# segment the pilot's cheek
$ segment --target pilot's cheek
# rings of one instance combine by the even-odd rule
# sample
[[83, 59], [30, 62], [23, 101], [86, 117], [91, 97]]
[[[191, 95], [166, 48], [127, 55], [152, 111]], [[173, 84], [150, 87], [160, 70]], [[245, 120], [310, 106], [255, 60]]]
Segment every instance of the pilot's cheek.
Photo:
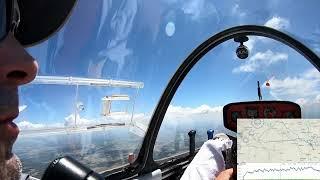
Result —
[[0, 44], [0, 85], [10, 85], [17, 86], [31, 82], [35, 77], [37, 73], [38, 69], [38, 65], [36, 61], [32, 58], [20, 43], [14, 38], [12, 34], [9, 34]]

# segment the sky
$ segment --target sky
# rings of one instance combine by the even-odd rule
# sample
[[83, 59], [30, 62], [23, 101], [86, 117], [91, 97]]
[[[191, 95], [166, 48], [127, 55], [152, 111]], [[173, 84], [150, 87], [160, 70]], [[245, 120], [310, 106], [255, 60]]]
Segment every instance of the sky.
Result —
[[[131, 97], [131, 101], [116, 105], [112, 108], [131, 111], [134, 104], [135, 118], [144, 120], [146, 125], [162, 93], [173, 74], [186, 57], [199, 45], [209, 37], [227, 28], [239, 25], [249, 24], [264, 25], [286, 32], [302, 41], [316, 53], [320, 56], [320, 13], [318, 9], [320, 2], [315, 0], [311, 1], [270, 0], [266, 1], [242, 0], [223, 1], [211, 0], [160, 0], [156, 1], [140, 0], [121, 1], [101, 0], [92, 1], [79, 0], [70, 18], [60, 30], [48, 40], [36, 46], [29, 48], [28, 52], [36, 58], [40, 66], [38, 75], [65, 76], [124, 80], [144, 83], [144, 87], [137, 93], [136, 89], [89, 87], [83, 85], [79, 89], [79, 99], [75, 100], [76, 89], [72, 86], [46, 85], [25, 85], [20, 90], [20, 105], [25, 107], [17, 121], [19, 126], [23, 129], [53, 126], [69, 126], [68, 117], [74, 113], [74, 103], [79, 102], [84, 103], [84, 110], [79, 113], [79, 122], [84, 124], [101, 118], [101, 98], [106, 95], [119, 94], [127, 94]], [[261, 81], [263, 98], [267, 100], [289, 100], [297, 103], [302, 107], [303, 117], [320, 118], [320, 112], [316, 112], [320, 104], [320, 73], [303, 57], [289, 47], [273, 40], [261, 37], [249, 37], [249, 41], [245, 43], [250, 52], [249, 57], [245, 60], [239, 60], [234, 53], [238, 45], [232, 40], [223, 43], [208, 53], [191, 71], [179, 88], [171, 103], [165, 119], [165, 123], [177, 124], [176, 116], [182, 119], [191, 119], [195, 125], [197, 120], [208, 116], [208, 111], [213, 120], [222, 123], [221, 115], [223, 106], [232, 102], [257, 100], [256, 82]], [[265, 86], [266, 81], [270, 83], [270, 87]]]

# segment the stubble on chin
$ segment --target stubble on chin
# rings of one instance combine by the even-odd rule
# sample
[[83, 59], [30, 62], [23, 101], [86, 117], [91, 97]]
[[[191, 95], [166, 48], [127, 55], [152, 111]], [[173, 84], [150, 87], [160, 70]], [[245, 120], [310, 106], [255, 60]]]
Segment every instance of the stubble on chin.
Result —
[[4, 146], [0, 142], [0, 179], [3, 180], [19, 180], [21, 176], [22, 170], [22, 164], [19, 158], [15, 155], [14, 154], [9, 158], [5, 157], [7, 156], [5, 152], [6, 151]]
[[[12, 153], [12, 145], [16, 139], [11, 137], [8, 133], [6, 129], [6, 125], [1, 124], [0, 127], [0, 180], [19, 180], [21, 175], [22, 169], [22, 165], [20, 160], [17, 156]], [[6, 86], [0, 85], [0, 117], [2, 121], [7, 118], [11, 118], [11, 115], [15, 115], [18, 108], [18, 96], [17, 87]]]

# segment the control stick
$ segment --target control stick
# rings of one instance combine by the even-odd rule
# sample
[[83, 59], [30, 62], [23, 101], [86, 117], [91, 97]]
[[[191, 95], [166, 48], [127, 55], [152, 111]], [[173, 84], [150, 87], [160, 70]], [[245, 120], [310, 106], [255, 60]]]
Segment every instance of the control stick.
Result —
[[207, 130], [207, 132], [208, 140], [213, 139], [214, 130], [212, 129], [211, 129]]
[[189, 146], [189, 153], [190, 157], [194, 156], [195, 154], [195, 138], [196, 132], [195, 130], [191, 130], [191, 132], [190, 130], [188, 134], [189, 136], [189, 143], [190, 141]]

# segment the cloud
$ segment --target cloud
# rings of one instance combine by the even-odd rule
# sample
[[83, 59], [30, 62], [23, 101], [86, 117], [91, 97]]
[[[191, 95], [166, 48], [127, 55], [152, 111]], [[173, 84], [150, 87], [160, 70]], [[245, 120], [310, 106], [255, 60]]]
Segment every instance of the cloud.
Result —
[[[77, 113], [76, 125], [81, 127], [82, 126], [86, 126], [104, 123], [129, 123], [131, 118], [131, 114], [130, 113], [120, 112], [119, 113], [115, 112], [116, 113], [112, 113], [106, 117], [102, 117], [97, 119], [90, 119], [82, 117], [78, 114]], [[65, 127], [74, 127], [75, 125], [75, 115], [73, 114], [68, 115], [70, 116], [65, 117], [65, 119], [64, 123]], [[138, 119], [141, 120], [145, 120], [147, 116], [145, 114], [139, 113], [137, 115], [136, 113], [133, 117], [134, 120]]]
[[186, 1], [182, 1], [182, 10], [185, 14], [190, 16], [192, 20], [199, 20], [206, 17], [213, 15], [216, 15], [218, 22], [219, 20], [218, 12], [214, 4], [209, 0], [184, 0]]
[[[268, 87], [270, 95], [277, 99], [282, 100], [287, 100], [295, 102], [301, 106], [303, 118], [320, 118], [320, 113], [319, 109], [320, 105], [320, 73], [316, 68], [312, 68], [297, 76], [289, 77], [291, 76], [281, 79], [274, 78], [269, 79], [270, 87]], [[262, 88], [266, 88], [265, 84]]]
[[320, 106], [320, 73], [317, 69], [311, 68], [297, 75], [293, 76], [288, 76], [283, 78], [279, 78], [273, 77], [267, 81], [270, 83], [270, 87], [266, 87], [266, 82], [263, 83], [262, 87], [264, 91], [268, 91], [273, 98], [277, 100], [284, 100], [294, 102], [300, 105], [302, 112], [302, 118], [320, 118], [320, 112], [319, 110]]
[[312, 48], [312, 51], [313, 49], [316, 54], [317, 52], [320, 57], [320, 28], [318, 28], [313, 32], [312, 32], [310, 36], [303, 37], [302, 41]]
[[168, 107], [167, 114], [165, 115], [172, 117], [181, 117], [179, 116], [187, 117], [189, 116], [202, 114], [202, 115], [210, 113], [221, 112], [223, 107], [222, 106], [212, 107], [211, 107], [207, 105], [202, 105], [198, 107], [194, 108], [189, 107], [175, 106], [171, 105]]
[[[193, 129], [196, 130], [199, 136], [206, 136], [206, 130], [210, 129], [214, 129], [215, 132], [222, 132], [232, 134], [232, 132], [224, 128], [223, 121], [223, 106], [210, 106], [205, 104], [195, 107], [190, 107], [170, 105], [165, 115], [164, 120], [161, 126], [158, 139], [164, 143], [168, 142], [173, 141], [172, 143], [176, 143], [179, 138], [183, 143], [185, 139], [187, 134], [186, 133]], [[166, 137], [174, 137], [170, 139]]]
[[257, 40], [257, 37], [250, 37], [248, 41], [243, 43], [245, 44], [244, 45], [248, 47], [249, 51], [249, 53], [253, 51], [252, 50]]
[[[305, 103], [305, 101], [311, 101], [311, 100], [316, 98], [320, 93], [320, 73], [314, 68], [306, 71], [298, 76], [290, 77], [290, 76], [283, 79], [278, 79], [274, 77], [269, 80], [270, 85], [269, 90], [270, 88], [270, 93], [273, 97], [281, 99], [289, 99], [295, 101], [302, 102], [300, 103]], [[303, 100], [299, 98], [304, 98]]]
[[[64, 123], [65, 127], [74, 127], [75, 125], [78, 126], [86, 126], [91, 125], [95, 122], [94, 121], [83, 118], [82, 119], [78, 113], [76, 116], [74, 114], [72, 114], [70, 115], [66, 117], [65, 118], [65, 119]], [[76, 117], [76, 120], [75, 118]]]
[[[193, 128], [193, 126], [203, 123], [210, 123], [219, 126], [223, 126], [223, 114], [222, 112], [223, 106], [219, 106], [211, 107], [207, 105], [203, 105], [196, 107], [187, 107], [170, 105], [167, 111], [165, 116], [163, 125], [166, 127], [171, 127], [184, 126], [189, 128]], [[111, 122], [125, 123], [126, 125], [130, 125], [131, 130], [135, 133], [140, 135], [144, 134], [148, 126], [148, 124], [151, 118], [150, 114], [141, 113], [137, 113], [133, 115], [133, 120], [131, 123], [131, 114], [127, 113], [114, 113], [107, 117], [108, 118], [89, 119], [81, 117], [78, 113], [77, 118], [77, 127], [85, 126], [89, 126], [102, 123]], [[27, 121], [23, 121], [17, 124], [22, 130], [31, 129], [40, 129], [54, 127], [74, 127], [75, 123], [75, 117], [73, 113], [65, 118], [64, 125], [60, 124], [38, 124]]]
[[34, 123], [27, 121], [22, 121], [18, 123], [17, 122], [17, 126], [18, 126], [20, 130], [35, 129], [43, 128], [46, 126], [43, 124]]
[[306, 71], [304, 71], [306, 72], [302, 74], [303, 77], [309, 79], [314, 79], [319, 80], [320, 78], [320, 74], [318, 70], [314, 68], [310, 69]]
[[268, 27], [269, 27], [279, 30], [288, 29], [290, 25], [290, 23], [288, 19], [280, 17], [274, 16], [272, 18], [267, 21], [264, 25]]
[[208, 123], [213, 124], [212, 127], [215, 127], [222, 126], [223, 123], [222, 118], [223, 120], [222, 106], [211, 107], [207, 105], [203, 105], [193, 108], [189, 107], [177, 106], [170, 105], [165, 116], [163, 125], [166, 127], [181, 127], [185, 126], [191, 128], [196, 128], [196, 126], [201, 126], [201, 124], [205, 124]]
[[305, 98], [299, 98], [294, 102], [300, 105], [301, 106], [305, 106], [308, 102]]
[[[265, 22], [264, 26], [270, 27], [275, 29], [280, 30], [288, 29], [290, 25], [290, 21], [287, 19], [280, 17], [275, 16]], [[266, 43], [268, 39], [268, 38], [257, 36], [251, 36], [248, 41], [244, 43], [248, 48], [251, 53], [254, 47], [257, 42], [261, 42]], [[240, 13], [241, 15], [241, 11], [237, 12], [239, 9], [239, 5], [236, 4], [233, 8], [232, 11], [234, 13]], [[247, 15], [244, 12], [243, 16]]]
[[315, 118], [319, 119], [320, 117], [319, 106], [320, 108], [320, 103], [319, 99], [320, 97], [317, 96], [316, 99], [312, 100], [304, 98], [300, 98], [295, 101], [295, 103], [299, 104], [301, 108], [302, 114], [302, 118], [306, 118], [310, 119], [311, 118]]
[[234, 68], [232, 72], [234, 73], [245, 72], [254, 72], [262, 68], [265, 68], [282, 61], [287, 61], [288, 57], [288, 54], [284, 53], [276, 52], [270, 51], [272, 50], [268, 50], [264, 52], [259, 52], [254, 54], [249, 60], [245, 61], [245, 63], [236, 68]]
[[[211, 107], [205, 104], [194, 108], [190, 107], [179, 106], [169, 105], [162, 124], [162, 129], [167, 130], [179, 128], [197, 128], [209, 125], [212, 128], [221, 128], [223, 125], [223, 106], [219, 106]], [[139, 113], [134, 115], [133, 121], [133, 125], [130, 131], [140, 136], [143, 136], [148, 126], [148, 124], [152, 116], [148, 114]]]

